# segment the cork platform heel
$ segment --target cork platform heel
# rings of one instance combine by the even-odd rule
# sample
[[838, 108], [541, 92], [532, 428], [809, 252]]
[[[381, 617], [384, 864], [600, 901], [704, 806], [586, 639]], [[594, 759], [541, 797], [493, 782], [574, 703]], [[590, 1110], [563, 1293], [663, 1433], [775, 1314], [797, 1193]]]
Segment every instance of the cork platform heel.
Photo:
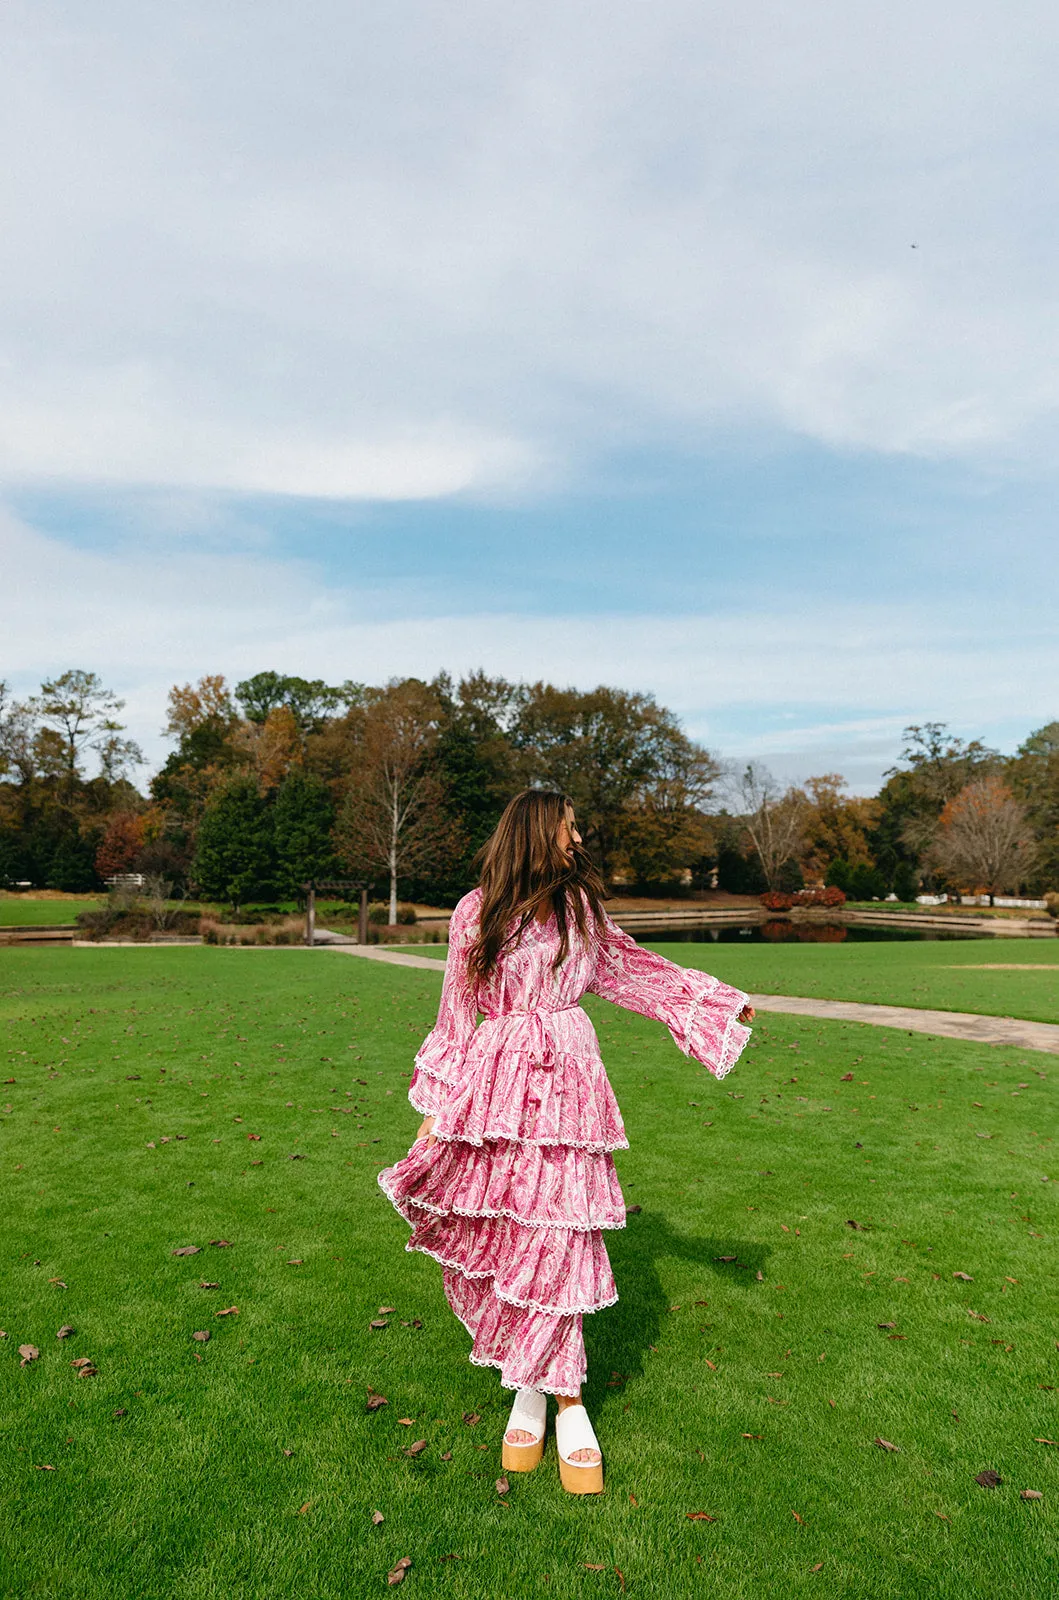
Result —
[[[542, 1459], [546, 1429], [547, 1401], [545, 1394], [533, 1389], [518, 1389], [507, 1423], [502, 1448], [502, 1465], [505, 1471], [527, 1472], [536, 1468]], [[530, 1443], [509, 1443], [506, 1434], [515, 1429], [528, 1432], [534, 1437]]]

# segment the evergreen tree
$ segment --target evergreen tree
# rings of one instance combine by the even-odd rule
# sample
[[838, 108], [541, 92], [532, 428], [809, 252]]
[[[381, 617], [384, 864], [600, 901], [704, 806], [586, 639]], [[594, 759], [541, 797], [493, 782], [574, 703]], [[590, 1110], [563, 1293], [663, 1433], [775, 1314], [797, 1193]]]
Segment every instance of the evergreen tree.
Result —
[[239, 774], [215, 791], [206, 807], [199, 825], [193, 875], [200, 894], [224, 901], [236, 908], [254, 896], [266, 896], [273, 891], [275, 860], [272, 815], [254, 779]]
[[273, 834], [275, 854], [275, 879], [277, 891], [281, 896], [300, 898], [304, 882], [335, 875], [336, 866], [331, 834], [336, 817], [327, 786], [318, 778], [295, 771], [287, 777], [278, 790], [273, 809]]

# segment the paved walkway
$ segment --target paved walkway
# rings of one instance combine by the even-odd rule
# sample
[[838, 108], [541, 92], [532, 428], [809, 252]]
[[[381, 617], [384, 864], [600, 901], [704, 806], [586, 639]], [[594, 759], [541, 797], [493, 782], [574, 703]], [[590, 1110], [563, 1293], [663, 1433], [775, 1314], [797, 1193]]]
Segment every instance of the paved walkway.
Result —
[[[995, 1045], [1059, 1054], [1059, 1025], [976, 1014], [798, 997], [751, 994], [750, 999], [756, 1010], [832, 1020], [844, 1020]], [[333, 945], [333, 949], [339, 952], [386, 963], [442, 973], [445, 965], [440, 958], [425, 957], [389, 950], [381, 946]]]

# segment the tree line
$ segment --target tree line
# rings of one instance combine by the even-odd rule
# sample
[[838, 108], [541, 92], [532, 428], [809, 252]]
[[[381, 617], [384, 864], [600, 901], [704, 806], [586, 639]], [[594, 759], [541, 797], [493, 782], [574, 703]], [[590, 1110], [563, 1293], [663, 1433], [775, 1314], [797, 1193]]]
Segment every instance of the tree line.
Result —
[[231, 687], [219, 674], [171, 688], [165, 730], [172, 753], [144, 789], [133, 780], [144, 758], [118, 718], [124, 704], [90, 670], [70, 669], [21, 702], [0, 685], [0, 884], [91, 891], [118, 874], [142, 873], [207, 899], [238, 905], [270, 898], [297, 899], [305, 882], [340, 878], [368, 882], [396, 916], [397, 896], [450, 905], [474, 882], [474, 858], [512, 793], [531, 784], [558, 787], [572, 795], [585, 841], [611, 888], [674, 893], [714, 887], [749, 894], [828, 882], [854, 898], [911, 897], [922, 888], [1042, 892], [1059, 884], [1059, 722], [1048, 722], [1007, 757], [978, 740], [965, 742], [934, 721], [906, 729], [904, 750], [875, 797], [850, 796], [841, 774], [824, 774], [785, 788], [759, 763], [735, 769], [687, 736], [674, 714], [646, 694], [603, 686], [586, 692], [477, 674], [335, 685], [265, 670]]

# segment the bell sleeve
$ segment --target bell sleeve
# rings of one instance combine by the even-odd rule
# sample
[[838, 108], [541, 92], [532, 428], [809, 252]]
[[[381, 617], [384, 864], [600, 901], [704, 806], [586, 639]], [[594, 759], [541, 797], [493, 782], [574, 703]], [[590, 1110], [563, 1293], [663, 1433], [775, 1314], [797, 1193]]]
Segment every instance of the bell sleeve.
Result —
[[717, 1078], [722, 1078], [733, 1068], [750, 1036], [750, 1028], [735, 1019], [749, 1002], [748, 995], [697, 969], [686, 968], [642, 947], [607, 916], [599, 939], [595, 971], [587, 986], [588, 990], [624, 1008], [664, 1023], [681, 1051], [700, 1062]]
[[465, 899], [454, 908], [449, 927], [449, 946], [437, 1021], [418, 1051], [407, 1095], [415, 1109], [426, 1115], [436, 1114], [445, 1101], [462, 1082], [465, 1057], [476, 1027], [478, 1010], [475, 987], [469, 975], [467, 955], [477, 931], [473, 905], [468, 907]]

